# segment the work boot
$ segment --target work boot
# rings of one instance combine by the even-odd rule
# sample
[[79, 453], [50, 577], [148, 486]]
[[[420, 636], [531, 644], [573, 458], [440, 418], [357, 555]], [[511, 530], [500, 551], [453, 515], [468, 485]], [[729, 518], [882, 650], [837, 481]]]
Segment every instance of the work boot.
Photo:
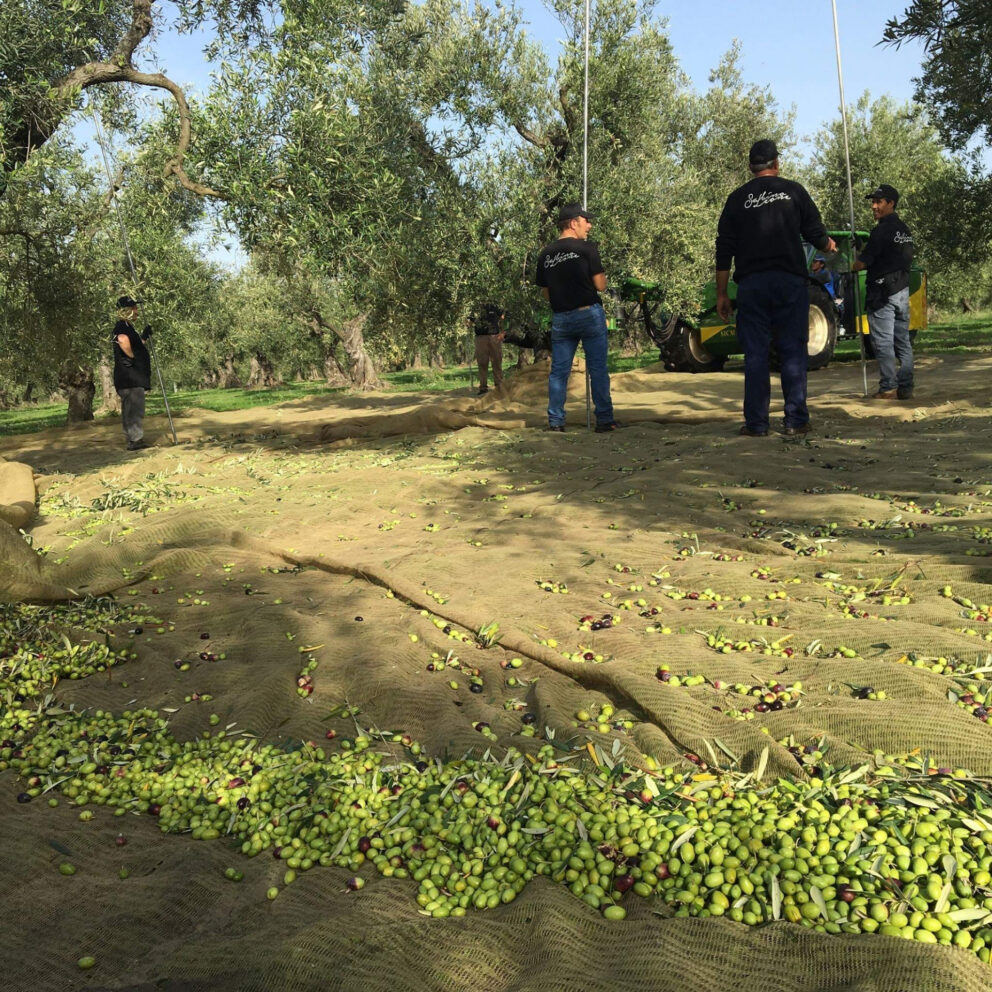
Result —
[[809, 433], [811, 429], [811, 425], [809, 421], [804, 424], [796, 426], [784, 426], [781, 431], [782, 435], [787, 436], [794, 436], [803, 435]]
[[913, 399], [914, 394], [914, 390], [912, 386], [906, 386], [897, 388], [897, 398], [901, 400], [908, 400]]
[[488, 391], [488, 386], [483, 386], [478, 389], [477, 394], [479, 396], [485, 395]]
[[870, 398], [880, 400], [894, 400], [898, 398], [898, 390], [896, 389], [884, 390], [880, 389]]
[[738, 433], [742, 436], [753, 437], [764, 437], [768, 435], [768, 430], [758, 430], [750, 428], [746, 424], [741, 426]]
[[141, 440], [129, 442], [127, 445], [127, 450], [132, 451], [145, 449], [151, 446], [142, 439]]
[[615, 421], [603, 423], [597, 423], [595, 427], [595, 433], [608, 433], [619, 429], [623, 426], [619, 422]]

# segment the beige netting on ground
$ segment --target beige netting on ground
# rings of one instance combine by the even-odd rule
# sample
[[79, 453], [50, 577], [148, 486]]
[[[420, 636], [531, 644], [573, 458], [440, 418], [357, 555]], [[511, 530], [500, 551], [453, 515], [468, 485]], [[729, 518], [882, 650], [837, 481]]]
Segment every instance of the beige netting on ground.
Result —
[[[675, 376], [655, 368], [613, 377], [616, 415], [630, 427], [609, 436], [585, 431], [581, 376], [573, 376], [568, 434], [543, 433], [546, 367], [508, 377], [502, 396], [345, 397], [228, 414], [199, 411], [176, 419], [181, 446], [170, 446], [163, 423], [157, 448], [126, 454], [117, 424], [6, 439], [1, 455], [33, 469], [40, 496], [30, 544], [0, 521], [0, 599], [51, 600], [104, 592], [143, 605], [163, 622], [134, 635], [138, 661], [57, 689], [63, 702], [119, 712], [137, 704], [167, 711], [181, 740], [207, 729], [209, 713], [266, 739], [321, 739], [329, 727], [347, 735], [349, 722], [326, 714], [344, 700], [361, 708], [360, 722], [412, 734], [432, 756], [458, 756], [487, 747], [472, 723], [488, 722], [502, 746], [533, 750], [541, 741], [522, 737], [518, 700], [555, 734], [676, 763], [687, 750], [706, 756], [717, 738], [749, 770], [768, 747], [768, 774], [802, 775], [781, 739], [826, 739], [835, 764], [857, 763], [873, 750], [930, 752], [943, 764], [992, 775], [992, 730], [947, 698], [950, 678], [908, 662], [945, 656], [965, 671], [988, 663], [991, 626], [957, 601], [989, 602], [992, 542], [990, 359], [921, 361], [917, 404], [867, 405], [855, 367], [834, 367], [811, 377], [812, 435], [799, 440], [737, 438], [740, 375]], [[8, 771], [0, 827], [4, 894], [4, 986], [13, 989], [565, 989], [974, 990], [992, 987], [990, 970], [972, 954], [875, 935], [831, 938], [788, 923], [750, 928], [724, 920], [670, 919], [663, 907], [632, 897], [626, 923], [610, 924], [564, 889], [536, 878], [513, 905], [453, 921], [419, 916], [412, 883], [375, 877], [361, 893], [344, 893], [341, 869], [310, 871], [273, 904], [263, 898], [283, 869], [268, 857], [245, 863], [246, 883], [231, 886], [220, 870], [241, 858], [224, 843], [162, 836], [149, 818], [126, 818], [127, 847], [112, 844], [122, 822], [102, 809], [86, 824], [70, 806], [14, 805], [18, 784]], [[730, 714], [748, 703], [728, 687], [773, 679], [804, 684], [803, 704], [741, 720]], [[426, 665], [451, 651], [482, 672], [483, 693]], [[633, 725], [625, 731], [575, 727], [577, 713], [609, 703]], [[309, 700], [295, 693], [303, 646], [319, 661]], [[495, 621], [500, 643], [484, 651], [444, 633], [470, 634]], [[674, 675], [703, 674], [708, 682], [686, 688], [657, 680], [663, 663]], [[96, 955], [99, 967], [83, 976], [74, 965], [83, 952]], [[596, 631], [580, 620], [609, 613], [620, 622]], [[80, 872], [63, 879], [54, 867], [70, 855]], [[211, 702], [184, 702], [192, 692], [212, 694]], [[199, 660], [204, 643], [224, 660]], [[888, 698], [854, 698], [866, 686]]]

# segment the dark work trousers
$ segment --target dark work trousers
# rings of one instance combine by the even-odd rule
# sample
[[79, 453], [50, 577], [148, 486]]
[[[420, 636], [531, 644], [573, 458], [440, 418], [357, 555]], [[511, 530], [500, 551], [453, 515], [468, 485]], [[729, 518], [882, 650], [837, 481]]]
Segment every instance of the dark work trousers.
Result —
[[784, 400], [784, 427], [801, 427], [809, 421], [807, 403], [808, 335], [808, 289], [805, 277], [779, 271], [769, 271], [748, 275], [738, 284], [736, 328], [745, 356], [744, 420], [752, 431], [766, 432], [769, 427], [770, 386], [769, 357], [771, 343], [775, 344], [781, 367], [781, 384]]
[[145, 411], [145, 389], [141, 387], [135, 387], [118, 390], [121, 400], [123, 429], [129, 443], [135, 443], [143, 440], [143, 419]]

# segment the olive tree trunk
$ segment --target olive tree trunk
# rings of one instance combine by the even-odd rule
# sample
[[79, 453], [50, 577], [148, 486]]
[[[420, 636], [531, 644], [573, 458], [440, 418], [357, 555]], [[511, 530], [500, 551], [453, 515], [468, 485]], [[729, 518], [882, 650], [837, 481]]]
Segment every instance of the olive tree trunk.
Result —
[[217, 387], [223, 389], [236, 388], [240, 386], [240, 380], [235, 365], [233, 355], [227, 355], [223, 365], [217, 372]]
[[347, 375], [351, 385], [355, 388], [368, 391], [382, 388], [382, 383], [378, 375], [374, 364], [365, 347], [364, 330], [368, 317], [365, 313], [351, 319], [329, 324], [318, 310], [312, 310], [310, 314], [311, 322], [322, 330], [329, 330], [340, 340], [349, 364]]
[[101, 402], [100, 411], [109, 414], [119, 414], [121, 410], [120, 398], [113, 384], [113, 371], [109, 358], [103, 357], [100, 361], [98, 368], [101, 396]]
[[96, 388], [92, 369], [83, 368], [67, 362], [59, 369], [58, 380], [59, 387], [66, 396], [68, 401], [67, 425], [94, 420], [93, 406]]
[[248, 388], [271, 388], [279, 383], [279, 379], [275, 372], [271, 362], [265, 355], [255, 354], [251, 356], [249, 376], [247, 384]]

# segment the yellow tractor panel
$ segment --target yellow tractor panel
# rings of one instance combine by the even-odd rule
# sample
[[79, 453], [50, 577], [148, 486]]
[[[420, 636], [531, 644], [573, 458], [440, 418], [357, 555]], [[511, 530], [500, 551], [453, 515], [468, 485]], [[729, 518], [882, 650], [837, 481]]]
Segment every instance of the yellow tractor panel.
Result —
[[910, 295], [910, 319], [909, 326], [911, 330], [924, 329], [928, 327], [927, 282], [927, 274], [923, 272], [919, 288]]
[[714, 325], [705, 325], [700, 328], [700, 340], [704, 343], [729, 327], [734, 326], [730, 324], [718, 324]]

